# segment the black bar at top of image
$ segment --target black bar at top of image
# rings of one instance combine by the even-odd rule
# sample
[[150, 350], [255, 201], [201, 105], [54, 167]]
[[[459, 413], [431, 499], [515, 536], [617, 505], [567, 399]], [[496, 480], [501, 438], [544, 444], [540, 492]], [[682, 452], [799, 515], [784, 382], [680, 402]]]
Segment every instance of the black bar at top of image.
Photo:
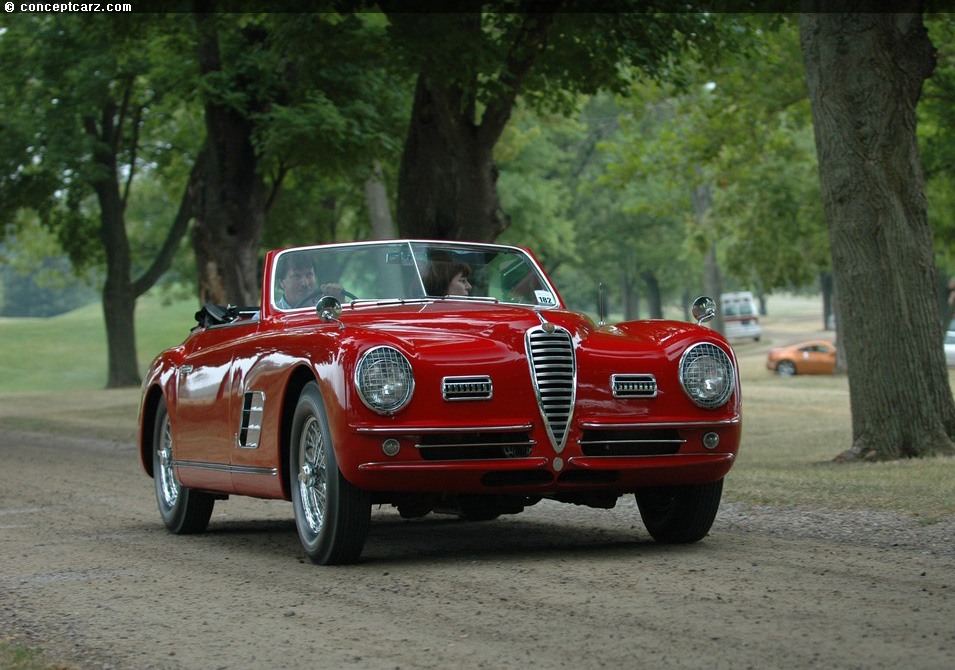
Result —
[[[568, 13], [783, 13], [790, 14], [802, 11], [863, 13], [916, 12], [955, 12], [955, 0], [800, 0], [504, 0], [493, 1], [467, 0], [338, 0], [127, 0], [135, 13], [181, 13], [204, 12], [229, 13], [303, 13], [381, 11], [415, 13], [500, 12], [552, 11]], [[54, 0], [64, 4], [73, 0]]]
[[504, 12], [552, 11], [568, 13], [683, 13], [687, 12], [736, 13], [798, 13], [800, 0], [676, 0], [553, 0], [522, 1], [518, 0], [483, 2], [476, 0], [385, 0], [378, 2], [371, 0], [128, 0], [134, 12], [177, 13], [207, 12], [226, 13], [303, 13], [381, 11], [413, 13]]

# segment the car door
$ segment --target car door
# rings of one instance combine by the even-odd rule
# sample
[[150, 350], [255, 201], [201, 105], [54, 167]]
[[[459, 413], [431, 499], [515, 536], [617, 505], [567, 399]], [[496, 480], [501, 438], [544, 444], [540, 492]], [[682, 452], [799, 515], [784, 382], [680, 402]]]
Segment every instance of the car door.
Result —
[[281, 399], [286, 373], [282, 365], [281, 354], [249, 343], [240, 343], [233, 355], [231, 386], [233, 399], [229, 440], [231, 469], [234, 489], [237, 493], [262, 497], [282, 497], [281, 458], [278, 434], [281, 410]]
[[231, 386], [233, 353], [235, 348], [234, 329], [227, 326], [209, 328], [194, 339], [192, 347], [187, 351], [177, 372], [177, 399], [174, 426], [174, 457], [180, 482], [185, 486], [226, 492], [231, 491], [230, 463], [229, 418], [232, 410]]
[[822, 345], [812, 345], [804, 349], [804, 372], [808, 374], [828, 374], [832, 372], [835, 354], [834, 350]]

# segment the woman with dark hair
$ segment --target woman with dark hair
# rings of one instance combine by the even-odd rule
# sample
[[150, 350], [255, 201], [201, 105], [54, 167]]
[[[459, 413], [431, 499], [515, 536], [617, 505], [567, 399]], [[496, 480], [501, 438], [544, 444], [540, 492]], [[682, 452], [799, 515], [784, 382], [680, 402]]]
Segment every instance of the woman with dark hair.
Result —
[[427, 295], [432, 296], [466, 296], [470, 294], [471, 286], [469, 279], [471, 272], [470, 266], [464, 263], [458, 263], [443, 261], [435, 261], [430, 264], [429, 270], [423, 279]]

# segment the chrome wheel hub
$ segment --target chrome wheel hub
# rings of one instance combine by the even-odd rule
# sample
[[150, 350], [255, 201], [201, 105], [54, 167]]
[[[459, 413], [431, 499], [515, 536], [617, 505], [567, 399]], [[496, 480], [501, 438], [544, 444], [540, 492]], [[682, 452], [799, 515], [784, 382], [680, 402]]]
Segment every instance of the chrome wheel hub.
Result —
[[299, 492], [303, 516], [308, 528], [317, 535], [323, 529], [327, 507], [327, 486], [328, 482], [326, 445], [320, 424], [315, 417], [309, 417], [303, 427], [300, 441], [298, 474]]
[[179, 496], [180, 488], [174, 472], [171, 446], [172, 442], [170, 423], [167, 417], [162, 429], [161, 442], [157, 452], [159, 467], [155, 475], [159, 481], [159, 491], [165, 505], [170, 508], [175, 506]]

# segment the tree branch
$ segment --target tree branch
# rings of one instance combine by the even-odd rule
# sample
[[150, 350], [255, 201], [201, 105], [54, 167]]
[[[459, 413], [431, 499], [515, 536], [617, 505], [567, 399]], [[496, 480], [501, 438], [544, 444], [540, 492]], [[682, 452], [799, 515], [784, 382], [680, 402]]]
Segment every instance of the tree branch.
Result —
[[510, 117], [512, 110], [525, 79], [531, 70], [538, 56], [546, 44], [548, 32], [554, 20], [555, 12], [529, 12], [506, 57], [501, 79], [505, 91], [497, 98], [489, 102], [483, 116], [480, 126], [483, 141], [494, 143], [503, 131]]
[[[125, 79], [125, 86], [122, 101], [118, 109], [118, 118], [116, 122], [112, 127], [112, 131], [108, 141], [113, 155], [118, 155], [118, 149], [122, 135], [123, 130], [123, 126], [129, 110], [134, 86], [133, 79], [131, 76]], [[117, 109], [111, 105], [111, 114], [117, 114]]]
[[197, 156], [181, 199], [178, 212], [159, 252], [154, 258], [152, 263], [132, 284], [134, 296], [138, 297], [150, 289], [169, 268], [181, 241], [188, 229], [189, 223], [194, 218], [196, 209], [196, 200], [204, 174], [204, 168], [209, 152], [209, 143], [208, 138]]
[[132, 127], [132, 135], [130, 143], [130, 154], [128, 175], [123, 186], [123, 191], [121, 199], [123, 210], [125, 211], [128, 201], [134, 176], [136, 172], [136, 161], [138, 154], [138, 145], [143, 107], [138, 106], [134, 115]]

